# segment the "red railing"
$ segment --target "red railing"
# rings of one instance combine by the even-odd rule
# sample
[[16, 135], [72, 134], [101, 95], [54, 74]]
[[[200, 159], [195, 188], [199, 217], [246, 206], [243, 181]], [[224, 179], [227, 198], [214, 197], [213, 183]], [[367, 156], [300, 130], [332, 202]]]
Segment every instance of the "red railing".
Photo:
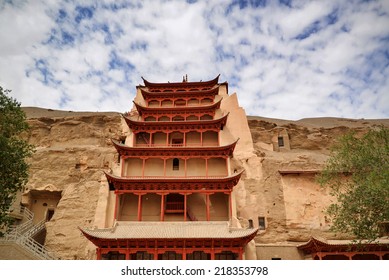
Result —
[[183, 213], [184, 211], [184, 202], [166, 202], [165, 213]]
[[225, 176], [220, 175], [214, 176], [161, 176], [149, 176], [145, 175], [147, 176], [122, 176], [122, 178], [139, 179], [180, 179], [184, 178], [193, 179], [220, 179], [225, 178], [229, 175], [223, 175]]
[[160, 144], [146, 143], [148, 144], [141, 143], [137, 143], [133, 146], [136, 147], [215, 147], [219, 146], [218, 143], [186, 143], [185, 145], [183, 144]]

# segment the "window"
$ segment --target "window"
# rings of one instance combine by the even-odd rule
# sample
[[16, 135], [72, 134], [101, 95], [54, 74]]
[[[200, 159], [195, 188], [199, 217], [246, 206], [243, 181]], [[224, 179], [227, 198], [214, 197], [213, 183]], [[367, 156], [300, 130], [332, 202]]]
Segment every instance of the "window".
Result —
[[172, 145], [175, 146], [182, 146], [183, 144], [183, 139], [172, 139]]
[[130, 255], [130, 259], [135, 260], [152, 260], [154, 259], [154, 255], [149, 253], [145, 251], [139, 251]]
[[258, 222], [260, 231], [261, 230], [265, 230], [266, 226], [265, 225], [265, 217], [258, 217]]
[[284, 140], [282, 136], [279, 136], [278, 139], [278, 145], [279, 147], [283, 147], [284, 145]]
[[178, 158], [174, 158], [173, 161], [173, 170], [179, 170], [179, 159]]

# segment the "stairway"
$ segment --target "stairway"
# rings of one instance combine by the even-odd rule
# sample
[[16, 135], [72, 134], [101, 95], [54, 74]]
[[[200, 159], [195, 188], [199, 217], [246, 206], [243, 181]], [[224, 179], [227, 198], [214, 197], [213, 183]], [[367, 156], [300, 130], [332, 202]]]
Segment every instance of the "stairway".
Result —
[[45, 224], [46, 220], [43, 220], [38, 223], [34, 225], [33, 220], [34, 214], [28, 209], [22, 206], [18, 209], [13, 209], [14, 214], [16, 212], [20, 214], [23, 218], [24, 222], [19, 225], [10, 227], [9, 231], [6, 233], [4, 237], [0, 238], [0, 247], [2, 246], [12, 248], [18, 247], [17, 250], [22, 250], [26, 251], [24, 255], [27, 256], [31, 255], [33, 259], [48, 260], [56, 259], [46, 250], [44, 246], [33, 239], [33, 237], [45, 229]]

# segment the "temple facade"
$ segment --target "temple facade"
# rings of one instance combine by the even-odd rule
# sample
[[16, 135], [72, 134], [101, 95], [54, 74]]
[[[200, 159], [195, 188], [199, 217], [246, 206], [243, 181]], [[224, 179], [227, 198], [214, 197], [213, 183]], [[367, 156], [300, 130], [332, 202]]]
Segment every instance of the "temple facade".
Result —
[[96, 246], [96, 259], [128, 259], [180, 260], [184, 259], [197, 260], [250, 259], [253, 252], [249, 252], [247, 244], [256, 236], [258, 229], [251, 223], [243, 229], [237, 220], [234, 193], [234, 189], [245, 170], [231, 167], [231, 159], [234, 155], [234, 150], [239, 140], [227, 130], [222, 131], [229, 121], [229, 109], [221, 106], [223, 98], [228, 98], [228, 83], [218, 83], [219, 76], [212, 80], [196, 82], [188, 82], [185, 76], [182, 82], [166, 83], [153, 83], [144, 79], [144, 85], [137, 86], [137, 91], [132, 110], [123, 116], [128, 128], [125, 139], [111, 140], [118, 153], [119, 164], [117, 169], [105, 174], [109, 187], [109, 192], [99, 200], [99, 209], [106, 209], [95, 214], [97, 223], [94, 228], [81, 228], [82, 234]]

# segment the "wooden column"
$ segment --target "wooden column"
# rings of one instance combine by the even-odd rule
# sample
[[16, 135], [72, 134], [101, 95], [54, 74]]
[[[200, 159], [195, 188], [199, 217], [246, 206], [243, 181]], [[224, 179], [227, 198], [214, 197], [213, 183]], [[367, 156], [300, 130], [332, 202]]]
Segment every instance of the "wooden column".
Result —
[[114, 221], [117, 220], [118, 214], [119, 202], [120, 204], [119, 197], [119, 193], [115, 192], [115, 200], [114, 215]]
[[164, 175], [166, 178], [166, 164], [167, 158], [163, 158], [164, 162]]
[[243, 252], [243, 248], [241, 247], [239, 247], [238, 256], [238, 260], [242, 260]]
[[96, 258], [97, 260], [101, 260], [102, 259], [101, 248], [99, 247], [97, 248], [96, 249], [96, 256], [97, 254]]
[[138, 194], [138, 221], [141, 221], [142, 219], [142, 195], [144, 194]]
[[125, 176], [124, 173], [124, 164], [125, 166], [124, 161], [125, 160], [124, 156], [120, 156], [121, 170], [121, 175], [122, 177]]
[[152, 143], [152, 134], [150, 131], [149, 136], [149, 145], [147, 146], [151, 147]]
[[232, 211], [232, 192], [229, 192], [228, 196], [229, 194], [229, 219], [232, 219], [233, 214]]
[[207, 221], [210, 221], [210, 202], [209, 195], [211, 194], [207, 193], [206, 194], [206, 217]]
[[186, 253], [186, 249], [185, 246], [182, 250], [182, 260], [186, 260], [187, 256], [186, 255], [187, 251]]
[[[213, 260], [215, 259], [215, 250], [213, 246], [211, 249], [210, 255], [212, 256], [210, 256], [212, 261]], [[212, 242], [213, 244], [213, 241]]]
[[185, 192], [184, 197], [184, 221], [187, 221], [187, 195]]
[[146, 159], [144, 157], [142, 160], [142, 177], [144, 177], [145, 167], [145, 163]]
[[160, 217], [160, 221], [164, 221], [164, 217], [165, 203], [165, 194], [161, 194], [161, 210]]
[[206, 174], [205, 174], [207, 178], [208, 176], [208, 158], [205, 158]]

